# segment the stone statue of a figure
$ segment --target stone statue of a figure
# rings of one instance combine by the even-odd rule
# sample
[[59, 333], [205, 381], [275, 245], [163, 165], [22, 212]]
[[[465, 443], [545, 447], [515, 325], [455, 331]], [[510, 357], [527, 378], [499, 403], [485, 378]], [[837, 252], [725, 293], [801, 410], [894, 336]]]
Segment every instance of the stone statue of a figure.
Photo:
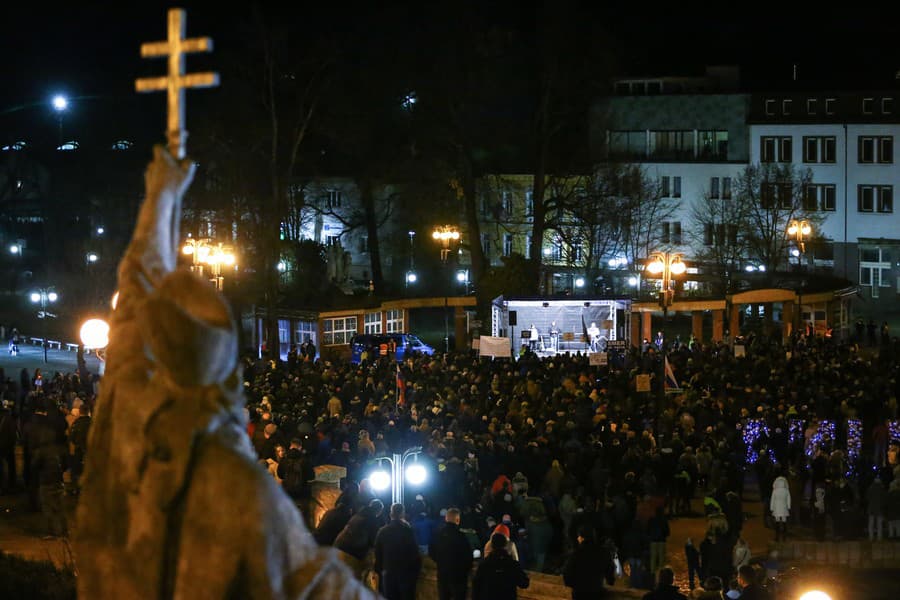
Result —
[[229, 307], [213, 286], [176, 265], [182, 195], [193, 177], [192, 163], [176, 161], [163, 147], [157, 147], [145, 175], [146, 195], [132, 239], [118, 270], [119, 298], [112, 315], [106, 369], [91, 431], [77, 519], [75, 550], [79, 569], [78, 588], [80, 598], [267, 598], [369, 598], [373, 595], [356, 581], [332, 549], [318, 548], [295, 506], [258, 463], [246, 431], [242, 380], [238, 359], [238, 333]]

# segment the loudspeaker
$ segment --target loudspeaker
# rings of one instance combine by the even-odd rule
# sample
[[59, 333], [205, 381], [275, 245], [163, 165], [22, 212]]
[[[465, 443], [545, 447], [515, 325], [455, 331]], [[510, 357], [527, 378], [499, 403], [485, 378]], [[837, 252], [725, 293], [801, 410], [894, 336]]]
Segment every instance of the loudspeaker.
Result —
[[509, 325], [512, 326], [517, 326], [517, 311], [513, 310], [511, 310], [508, 315], [509, 319]]

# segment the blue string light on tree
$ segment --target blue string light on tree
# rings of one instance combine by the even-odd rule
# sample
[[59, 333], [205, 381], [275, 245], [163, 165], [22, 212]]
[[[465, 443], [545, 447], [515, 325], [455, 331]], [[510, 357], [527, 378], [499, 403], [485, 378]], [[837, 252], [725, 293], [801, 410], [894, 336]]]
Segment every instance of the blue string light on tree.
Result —
[[892, 420], [888, 422], [888, 426], [890, 434], [890, 439], [900, 442], [900, 420]]
[[765, 419], [749, 419], [746, 424], [743, 430], [743, 440], [746, 450], [746, 456], [748, 464], [755, 464], [759, 457], [758, 439], [765, 433], [768, 437], [768, 428], [765, 423]]
[[789, 444], [793, 445], [804, 440], [804, 425], [805, 423], [803, 419], [789, 419]]
[[863, 430], [862, 421], [858, 419], [847, 419], [847, 446], [848, 470], [847, 474], [848, 478], [852, 474], [856, 472], [862, 445], [862, 434]]
[[813, 457], [817, 448], [821, 448], [824, 452], [829, 453], [834, 449], [833, 446], [835, 438], [836, 428], [836, 423], [832, 420], [823, 420], [819, 422], [816, 432], [811, 437], [810, 444], [807, 450], [807, 455]]

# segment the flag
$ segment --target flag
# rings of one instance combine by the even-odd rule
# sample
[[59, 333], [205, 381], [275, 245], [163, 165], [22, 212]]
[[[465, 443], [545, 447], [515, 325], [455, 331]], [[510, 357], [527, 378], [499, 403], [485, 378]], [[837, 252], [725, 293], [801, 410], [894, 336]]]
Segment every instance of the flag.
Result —
[[398, 362], [396, 372], [397, 404], [402, 407], [405, 406], [405, 390], [406, 386], [404, 377], [401, 369]]
[[667, 354], [664, 358], [664, 393], [674, 393], [681, 392], [681, 389], [676, 378], [675, 379], [674, 371], [668, 360]]

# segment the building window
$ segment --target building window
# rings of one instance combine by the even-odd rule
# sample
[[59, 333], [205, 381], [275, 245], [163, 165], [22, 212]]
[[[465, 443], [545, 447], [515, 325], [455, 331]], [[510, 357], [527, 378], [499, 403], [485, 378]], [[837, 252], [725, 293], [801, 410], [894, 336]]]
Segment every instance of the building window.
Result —
[[665, 222], [661, 223], [660, 241], [663, 244], [669, 244], [678, 245], [682, 244], [682, 230], [680, 222]]
[[670, 197], [671, 193], [670, 178], [669, 176], [661, 176], [661, 193], [662, 197]]
[[834, 163], [836, 156], [835, 148], [837, 139], [833, 136], [804, 136], [803, 141], [804, 154], [803, 161], [806, 163]]
[[878, 148], [879, 148], [878, 162], [882, 164], [893, 164], [893, 136], [878, 137], [879, 144]]
[[359, 241], [359, 253], [365, 253], [370, 251], [368, 241], [368, 236], [360, 236]]
[[760, 162], [767, 163], [775, 162], [777, 160], [776, 149], [776, 138], [772, 137], [761, 137], [760, 142]]
[[877, 288], [882, 287], [890, 287], [890, 274], [891, 264], [889, 258], [881, 248], [860, 248], [860, 285], [873, 287], [872, 294], [877, 297]]
[[712, 130], [708, 131], [702, 130], [698, 132], [699, 158], [706, 160], [727, 160], [728, 154], [728, 131], [720, 130]]
[[503, 256], [510, 256], [513, 251], [513, 234], [505, 233], [503, 240]]
[[786, 115], [790, 115], [791, 113], [792, 104], [792, 100], [788, 99], [784, 99], [786, 100], [783, 100], [783, 114]]
[[678, 245], [682, 245], [682, 233], [681, 222], [672, 222], [671, 227], [671, 231], [672, 243]]
[[386, 333], [398, 333], [404, 331], [404, 313], [403, 309], [393, 309], [385, 311], [386, 321]]
[[835, 112], [836, 99], [832, 98], [826, 98], [825, 101], [825, 113], [828, 115], [833, 115]]
[[766, 115], [771, 116], [775, 114], [775, 99], [765, 99], [765, 109]]
[[278, 326], [279, 344], [290, 344], [290, 321], [287, 319], [278, 319]]
[[677, 198], [681, 198], [681, 177], [676, 175], [673, 179], [673, 192], [672, 197]]
[[531, 258], [531, 252], [532, 234], [526, 234], [525, 239], [525, 253], [524, 251], [525, 258]]
[[323, 319], [323, 345], [327, 346], [348, 344], [357, 331], [357, 318], [354, 316], [327, 319]]
[[889, 98], [882, 98], [882, 105], [881, 110], [882, 114], [888, 115], [892, 114], [893, 108], [893, 99], [888, 97]]
[[364, 316], [364, 334], [378, 334], [382, 333], [382, 317], [381, 312], [375, 312], [373, 313], [366, 313]]
[[888, 185], [860, 185], [858, 188], [858, 212], [868, 212], [889, 213], [893, 213], [892, 186]]
[[727, 200], [731, 198], [731, 177], [722, 177], [722, 198]]
[[651, 156], [658, 159], [673, 160], [690, 160], [695, 157], [694, 144], [694, 130], [681, 130], [677, 131], [650, 131], [650, 150]]
[[719, 177], [712, 177], [710, 181], [710, 199], [717, 199], [720, 197], [719, 182]]
[[575, 242], [572, 246], [572, 258], [575, 263], [581, 263], [584, 259], [584, 252], [583, 247], [580, 242]]
[[862, 110], [863, 114], [872, 114], [874, 107], [874, 98], [864, 98], [862, 101]]
[[336, 235], [326, 234], [325, 237], [325, 244], [328, 246], [340, 246], [340, 235]]
[[307, 321], [295, 321], [294, 326], [294, 343], [301, 343], [310, 340], [313, 344], [317, 344], [317, 327], [315, 322]]
[[502, 209], [505, 217], [510, 218], [513, 213], [513, 209], [512, 194], [509, 190], [504, 190], [501, 194]]
[[779, 154], [778, 161], [782, 163], [788, 163], [792, 162], [792, 138], [788, 137], [784, 137], [779, 139]]
[[482, 249], [486, 259], [490, 259], [490, 237], [488, 233], [481, 233], [481, 239]]
[[715, 227], [713, 223], [705, 223], [704, 226], [704, 245], [709, 246], [713, 246], [714, 232], [714, 227]]
[[531, 217], [533, 214], [534, 205], [533, 202], [533, 190], [525, 190], [525, 211], [526, 217]]
[[611, 131], [609, 137], [609, 152], [612, 157], [626, 159], [641, 159], [646, 157], [647, 147], [647, 136], [645, 131]]
[[793, 185], [789, 183], [781, 183], [777, 185], [778, 191], [777, 190], [778, 195], [779, 205], [781, 209], [788, 210], [793, 207]]
[[671, 237], [671, 228], [669, 222], [663, 222], [661, 225], [660, 239], [660, 243], [665, 244], [669, 244]]
[[878, 189], [878, 213], [893, 213], [892, 190], [892, 186], [880, 186]]
[[817, 99], [807, 99], [807, 114], [811, 115], [815, 115], [817, 110]]
[[341, 191], [337, 190], [328, 190], [326, 193], [326, 207], [330, 209], [340, 208], [342, 204], [342, 195]]
[[763, 209], [770, 209], [774, 207], [776, 192], [775, 184], [771, 183], [762, 183], [760, 186], [760, 204]]
[[803, 204], [804, 211], [835, 211], [835, 192], [836, 188], [834, 184], [811, 184], [804, 187]]
[[858, 162], [870, 164], [872, 163], [889, 164], [893, 163], [893, 136], [860, 136], [858, 139]]

